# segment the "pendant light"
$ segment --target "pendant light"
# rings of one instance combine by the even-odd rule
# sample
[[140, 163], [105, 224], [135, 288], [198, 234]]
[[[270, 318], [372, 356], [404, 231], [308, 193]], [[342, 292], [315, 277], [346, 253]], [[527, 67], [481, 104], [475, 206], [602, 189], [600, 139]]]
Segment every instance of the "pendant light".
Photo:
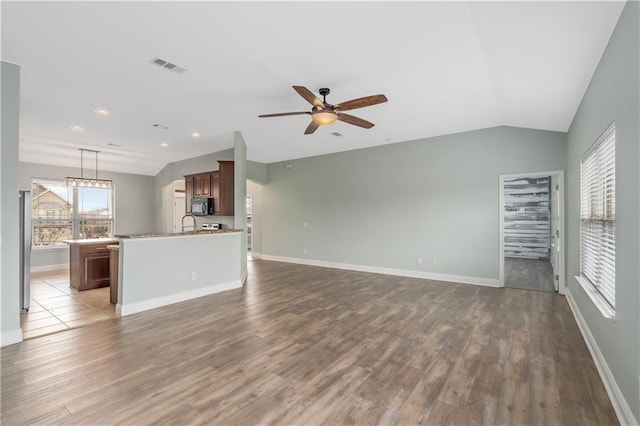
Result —
[[[80, 148], [81, 156], [81, 177], [65, 177], [65, 183], [67, 187], [97, 188], [100, 189], [109, 189], [113, 187], [113, 180], [99, 179], [98, 176], [98, 155], [100, 151]], [[84, 152], [95, 153], [95, 178], [84, 178]]]

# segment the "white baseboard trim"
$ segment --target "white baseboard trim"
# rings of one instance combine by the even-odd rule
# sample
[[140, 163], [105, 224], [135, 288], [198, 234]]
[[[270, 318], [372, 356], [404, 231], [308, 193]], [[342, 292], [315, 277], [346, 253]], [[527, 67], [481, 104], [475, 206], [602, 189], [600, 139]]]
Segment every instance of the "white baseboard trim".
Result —
[[252, 259], [262, 259], [262, 253], [252, 251], [251, 254]]
[[245, 270], [242, 277], [241, 282], [243, 286], [245, 284], [248, 277], [248, 270]]
[[116, 313], [122, 316], [126, 316], [137, 313], [197, 298], [224, 291], [242, 287], [242, 280], [213, 285], [166, 296], [159, 297], [128, 304], [116, 304]]
[[294, 258], [262, 254], [262, 260], [267, 260], [332, 268], [390, 275], [450, 282], [485, 286], [492, 287], [501, 287], [498, 279], [494, 279], [456, 275], [417, 271], [380, 267], [330, 262], [307, 259]]
[[635, 418], [614, 377], [608, 365], [604, 356], [598, 346], [597, 342], [591, 332], [578, 306], [575, 301], [569, 288], [567, 286], [565, 295], [578, 326], [590, 352], [595, 364], [621, 425], [638, 425], [639, 423]]
[[7, 331], [0, 333], [0, 347], [2, 347], [22, 342], [23, 338], [22, 329], [17, 329], [15, 330]]
[[69, 270], [69, 263], [64, 263], [62, 264], [45, 265], [41, 266], [31, 266], [30, 270], [31, 272], [32, 273], [45, 272], [61, 270]]

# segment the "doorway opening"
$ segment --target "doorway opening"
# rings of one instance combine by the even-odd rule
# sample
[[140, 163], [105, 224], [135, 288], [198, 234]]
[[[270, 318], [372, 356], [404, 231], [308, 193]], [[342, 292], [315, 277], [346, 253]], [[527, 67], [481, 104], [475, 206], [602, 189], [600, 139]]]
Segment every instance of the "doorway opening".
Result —
[[182, 232], [182, 218], [185, 214], [186, 209], [185, 198], [185, 183], [184, 179], [173, 181], [163, 188], [162, 197], [162, 228], [164, 232]]
[[551, 171], [519, 174], [501, 175], [500, 180], [500, 279], [501, 286], [528, 290], [564, 293], [564, 171]]
[[247, 260], [250, 261], [252, 260], [252, 221], [253, 201], [253, 197], [250, 195], [246, 195], [246, 201], [247, 235]]
[[247, 231], [247, 252], [248, 260], [252, 260], [261, 259], [262, 245], [262, 219], [262, 184], [248, 179], [246, 183]]

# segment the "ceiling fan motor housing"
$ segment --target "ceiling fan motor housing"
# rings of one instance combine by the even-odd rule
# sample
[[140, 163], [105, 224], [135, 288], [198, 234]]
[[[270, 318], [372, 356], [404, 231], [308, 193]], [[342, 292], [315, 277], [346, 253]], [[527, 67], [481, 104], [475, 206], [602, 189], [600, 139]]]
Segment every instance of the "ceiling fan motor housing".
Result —
[[330, 108], [332, 111], [333, 109], [333, 105], [328, 104], [326, 101], [326, 96], [330, 93], [330, 89], [328, 88], [321, 88], [319, 89], [319, 93], [322, 97], [323, 95], [323, 101], [322, 101], [325, 107], [326, 108]]

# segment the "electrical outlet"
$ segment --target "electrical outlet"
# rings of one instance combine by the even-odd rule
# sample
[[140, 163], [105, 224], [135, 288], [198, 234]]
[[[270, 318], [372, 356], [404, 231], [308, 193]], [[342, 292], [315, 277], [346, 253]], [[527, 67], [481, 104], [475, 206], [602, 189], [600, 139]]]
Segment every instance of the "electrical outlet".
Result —
[[423, 261], [422, 262], [422, 257], [417, 257], [417, 260], [416, 261], [418, 265], [422, 265]]
[[191, 272], [191, 276], [190, 274], [191, 280], [196, 280], [197, 274], [196, 276], [196, 272]]
[[306, 248], [304, 248], [303, 251], [304, 254], [307, 254], [308, 252]]
[[438, 265], [438, 259], [434, 257], [433, 259], [432, 257], [432, 265]]

